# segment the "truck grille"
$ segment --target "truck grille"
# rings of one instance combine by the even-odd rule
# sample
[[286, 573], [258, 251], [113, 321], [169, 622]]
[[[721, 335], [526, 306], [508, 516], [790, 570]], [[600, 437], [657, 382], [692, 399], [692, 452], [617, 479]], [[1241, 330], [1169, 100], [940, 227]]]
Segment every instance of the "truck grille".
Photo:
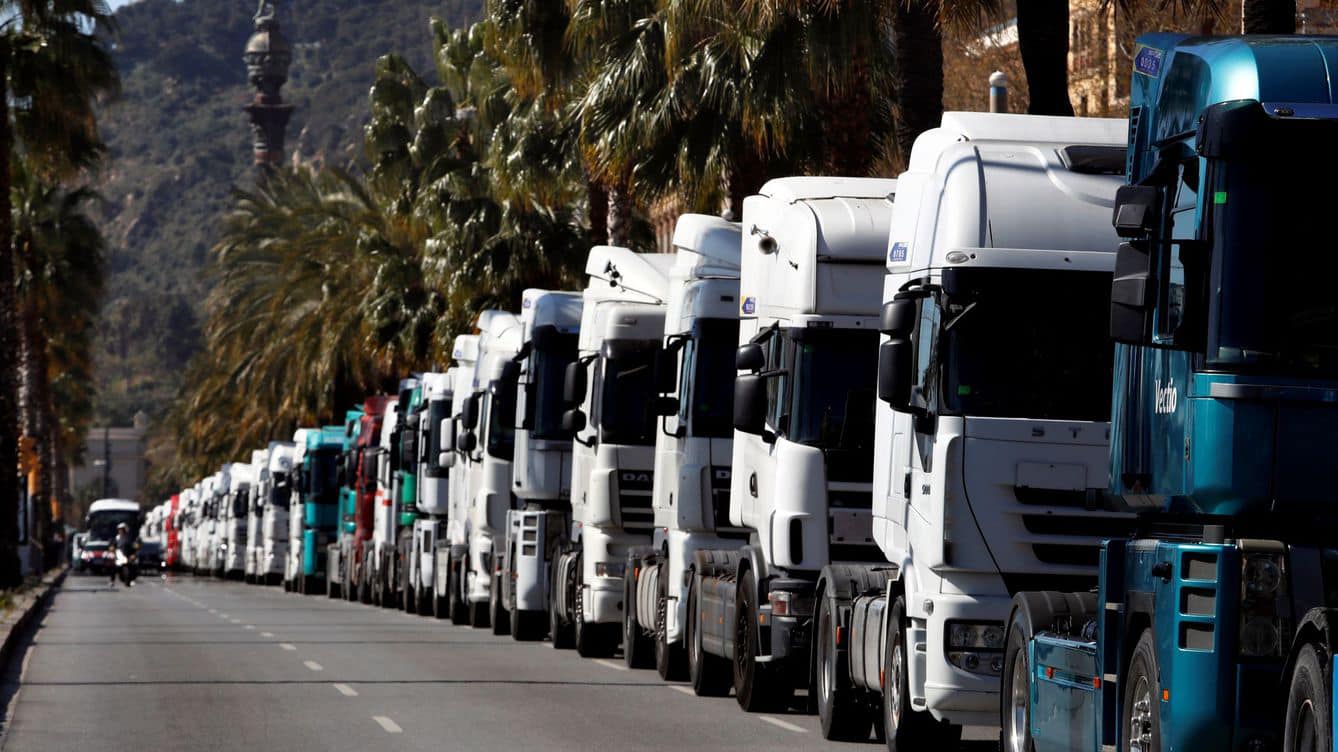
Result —
[[[1125, 537], [1133, 532], [1135, 521], [1131, 515], [1117, 514], [1106, 511], [1105, 492], [1098, 490], [1063, 490], [1014, 487], [1015, 498], [1024, 508], [1019, 515], [1024, 529], [1032, 537], [1046, 539], [1033, 541], [1030, 546], [1037, 561], [1043, 564], [1068, 567], [1094, 568], [1098, 565], [1102, 540]], [[1041, 507], [1048, 507], [1051, 511], [1041, 511]]]
[[620, 514], [623, 528], [628, 532], [649, 534], [654, 526], [654, 514], [652, 502], [653, 476], [652, 471], [624, 471], [619, 474], [619, 482], [618, 493]]

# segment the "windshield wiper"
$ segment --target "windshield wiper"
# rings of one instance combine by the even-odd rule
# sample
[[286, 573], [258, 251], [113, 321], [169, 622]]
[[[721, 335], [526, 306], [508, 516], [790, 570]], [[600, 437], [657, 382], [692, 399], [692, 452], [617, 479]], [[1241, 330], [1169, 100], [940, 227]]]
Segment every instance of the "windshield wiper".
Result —
[[945, 332], [949, 331], [978, 305], [979, 301], [974, 301], [970, 303], [948, 322], [944, 325], [943, 330]]

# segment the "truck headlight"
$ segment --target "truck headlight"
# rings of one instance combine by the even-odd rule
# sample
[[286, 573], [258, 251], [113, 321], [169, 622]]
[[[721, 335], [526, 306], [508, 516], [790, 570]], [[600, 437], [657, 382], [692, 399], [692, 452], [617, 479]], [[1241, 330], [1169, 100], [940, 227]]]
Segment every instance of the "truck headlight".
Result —
[[945, 654], [948, 662], [957, 667], [973, 673], [998, 676], [1002, 673], [1004, 629], [1001, 623], [991, 622], [972, 622], [950, 621], [945, 624], [946, 634]]
[[1281, 550], [1270, 550], [1266, 552], [1246, 551], [1241, 562], [1241, 591], [1239, 637], [1239, 651], [1241, 655], [1253, 657], [1281, 657], [1287, 638], [1289, 602], [1285, 556]]

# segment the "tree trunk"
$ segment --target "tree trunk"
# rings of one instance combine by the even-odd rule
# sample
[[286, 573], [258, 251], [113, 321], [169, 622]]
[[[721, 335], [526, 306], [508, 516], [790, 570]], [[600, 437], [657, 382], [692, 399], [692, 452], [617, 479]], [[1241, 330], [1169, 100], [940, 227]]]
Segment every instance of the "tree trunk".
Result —
[[903, 164], [908, 161], [913, 143], [923, 131], [940, 126], [943, 112], [943, 69], [942, 38], [933, 9], [923, 0], [909, 2], [892, 2], [893, 50], [893, 106], [894, 132], [900, 159]]
[[1242, 0], [1242, 33], [1247, 34], [1294, 34], [1296, 30], [1296, 17], [1297, 9], [1295, 0]]
[[[733, 221], [742, 221], [743, 201], [748, 196], [757, 194], [768, 179], [767, 163], [751, 146], [741, 145], [737, 150], [733, 169], [728, 173], [727, 183], [729, 207]], [[743, 143], [741, 138], [738, 143]]]
[[867, 176], [874, 157], [872, 130], [873, 104], [868, 80], [869, 70], [866, 51], [857, 49], [852, 52], [852, 82], [833, 96], [822, 97], [818, 105], [819, 115], [825, 126], [823, 130], [823, 165], [827, 174], [842, 176]]
[[[12, 135], [9, 125], [9, 112], [6, 87], [0, 87], [0, 588], [14, 587], [22, 582], [17, 546], [17, 504], [19, 498], [17, 440], [16, 370], [19, 341], [16, 313], [15, 268], [13, 251], [10, 170]], [[7, 81], [8, 48], [5, 42], [0, 40], [0, 82]]]
[[1068, 91], [1069, 15], [1069, 0], [1024, 0], [1018, 3], [1017, 24], [1020, 54], [1027, 80], [1029, 96], [1029, 114], [1070, 116], [1074, 114]]
[[633, 204], [630, 192], [625, 184], [610, 185], [608, 189], [607, 241], [609, 245], [627, 247], [630, 243], [633, 215]]
[[[51, 485], [49, 457], [50, 426], [47, 420], [49, 397], [47, 388], [46, 345], [36, 307], [31, 301], [19, 301], [22, 368], [20, 398], [20, 414], [22, 418], [22, 433], [34, 441], [33, 447], [37, 461], [37, 488], [28, 490], [33, 492], [28, 532], [31, 544], [40, 550], [47, 541], [46, 511], [51, 493]], [[19, 243], [31, 254], [30, 241], [25, 239]]]
[[592, 244], [606, 244], [609, 233], [608, 220], [609, 197], [605, 187], [587, 176], [586, 180], [588, 217], [589, 221], [589, 233]]

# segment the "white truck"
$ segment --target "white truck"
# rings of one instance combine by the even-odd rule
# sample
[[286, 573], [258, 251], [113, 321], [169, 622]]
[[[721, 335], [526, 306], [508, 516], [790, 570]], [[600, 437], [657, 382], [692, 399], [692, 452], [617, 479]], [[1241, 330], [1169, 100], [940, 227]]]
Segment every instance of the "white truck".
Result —
[[736, 356], [729, 524], [750, 530], [750, 541], [741, 549], [697, 550], [695, 575], [688, 596], [689, 673], [698, 694], [723, 694], [732, 685], [741, 708], [751, 712], [785, 706], [796, 688], [808, 687], [812, 615], [819, 572], [831, 562], [877, 560], [871, 521], [873, 414], [877, 352], [877, 325], [882, 296], [883, 263], [896, 183], [885, 179], [813, 177], [772, 180], [744, 201], [739, 344]]
[[549, 599], [550, 569], [556, 555], [566, 546], [571, 520], [572, 441], [562, 428], [563, 404], [562, 393], [566, 369], [576, 360], [583, 299], [581, 293], [528, 289], [523, 292], [521, 310], [523, 345], [515, 360], [516, 402], [515, 452], [512, 467], [512, 490], [517, 499], [516, 507], [507, 512], [500, 582], [502, 606], [510, 615], [511, 635], [516, 640], [541, 640], [549, 632]]
[[399, 567], [405, 474], [416, 467], [416, 457], [404, 457], [404, 450], [406, 444], [405, 435], [410, 425], [408, 412], [412, 407], [412, 395], [421, 385], [416, 377], [401, 379], [396, 396], [386, 402], [381, 434], [378, 445], [385, 462], [378, 462], [378, 474], [373, 513], [372, 547], [370, 560], [371, 598], [373, 604], [387, 608], [400, 606], [401, 585]]
[[629, 550], [651, 544], [654, 521], [652, 503], [655, 434], [658, 422], [655, 412], [655, 371], [664, 331], [665, 308], [672, 255], [639, 253], [624, 247], [595, 246], [587, 256], [586, 271], [589, 281], [584, 294], [577, 360], [569, 366], [564, 382], [564, 401], [571, 407], [563, 416], [563, 429], [573, 436], [572, 521], [570, 544], [553, 565], [551, 632], [554, 647], [575, 647], [583, 657], [611, 656], [620, 644], [626, 597], [624, 575]]
[[292, 444], [291, 467], [293, 468], [292, 489], [289, 506], [286, 549], [284, 553], [283, 582], [285, 591], [296, 592], [303, 573], [303, 563], [304, 507], [308, 481], [305, 477], [304, 471], [309, 439], [313, 435], [319, 433], [320, 428], [297, 428], [294, 433]]
[[447, 612], [452, 622], [460, 626], [469, 622], [464, 576], [468, 554], [468, 518], [470, 506], [470, 475], [467, 469], [467, 453], [459, 445], [467, 410], [474, 411], [473, 420], [478, 421], [472, 386], [479, 353], [479, 336], [474, 334], [456, 335], [453, 344], [453, 366], [448, 370], [452, 375], [452, 402], [450, 423], [442, 437], [443, 450], [452, 456], [444, 459], [451, 464], [448, 479], [448, 508], [445, 546], [438, 546], [438, 556], [445, 555], [446, 565], [444, 569], [447, 600]]
[[741, 232], [739, 223], [712, 216], [685, 213], [678, 219], [673, 237], [675, 256], [670, 278], [662, 357], [657, 380], [657, 409], [662, 421], [656, 439], [653, 503], [655, 523], [652, 548], [633, 553], [626, 571], [629, 608], [624, 611], [623, 656], [630, 667], [655, 667], [663, 679], [678, 680], [687, 677], [684, 632], [688, 584], [693, 576], [695, 551], [739, 549], [748, 541], [748, 531], [731, 525], [728, 518], [733, 436], [732, 414], [734, 362], [739, 330], [739, 285]]
[[301, 504], [295, 490], [293, 473], [295, 450], [295, 443], [287, 441], [270, 441], [266, 454], [267, 476], [263, 484], [262, 509], [256, 578], [259, 583], [271, 586], [276, 585], [284, 578], [289, 534], [289, 521], [290, 509], [294, 503]]
[[213, 576], [217, 574], [220, 566], [219, 547], [220, 535], [223, 527], [220, 515], [223, 506], [220, 500], [223, 492], [222, 472], [218, 471], [201, 481], [202, 504], [203, 508], [202, 530], [197, 546], [200, 574]]
[[886, 251], [873, 469], [873, 536], [882, 554], [879, 565], [829, 566], [820, 577], [816, 622], [816, 700], [826, 737], [865, 740], [872, 724], [882, 728], [892, 749], [921, 749], [955, 742], [963, 725], [998, 726], [1004, 630], [1014, 592], [1030, 590], [1084, 591], [1094, 586], [1101, 541], [1128, 533], [1129, 517], [1106, 511], [1112, 350], [1106, 337], [1116, 236], [1110, 218], [1125, 166], [1126, 120], [948, 112], [940, 125], [917, 138], [907, 172], [901, 175]]
[[261, 523], [263, 511], [262, 504], [268, 481], [268, 449], [258, 449], [251, 452], [251, 475], [253, 482], [250, 487], [247, 502], [246, 537], [244, 556], [244, 581], [250, 584], [257, 584], [260, 555], [262, 546]]
[[443, 426], [449, 431], [453, 404], [453, 371], [423, 373], [422, 382], [424, 408], [418, 426], [417, 516], [413, 526], [413, 550], [409, 565], [409, 579], [415, 590], [414, 599], [418, 613], [444, 619], [447, 615], [446, 569], [449, 552], [449, 540], [445, 534], [450, 506], [449, 475], [455, 459], [443, 442]]
[[480, 313], [476, 326], [479, 331], [478, 356], [471, 388], [472, 394], [466, 405], [458, 447], [462, 451], [464, 472], [469, 476], [469, 504], [466, 526], [468, 549], [464, 573], [464, 597], [470, 625], [477, 627], [492, 627], [495, 634], [509, 633], [509, 625], [497, 585], [507, 512], [512, 508], [512, 460], [514, 451], [515, 403], [516, 386], [515, 369], [507, 367], [521, 350], [521, 319], [512, 312], [489, 310]]
[[215, 566], [222, 578], [242, 580], [244, 573], [247, 539], [247, 525], [251, 488], [254, 484], [252, 465], [245, 463], [229, 463], [223, 467], [223, 481], [219, 487], [224, 489], [220, 519], [224, 522], [220, 539], [220, 562]]
[[178, 532], [180, 557], [178, 565], [181, 571], [193, 571], [195, 566], [196, 519], [198, 515], [195, 486], [182, 489], [179, 495], [179, 501], [174, 524]]

